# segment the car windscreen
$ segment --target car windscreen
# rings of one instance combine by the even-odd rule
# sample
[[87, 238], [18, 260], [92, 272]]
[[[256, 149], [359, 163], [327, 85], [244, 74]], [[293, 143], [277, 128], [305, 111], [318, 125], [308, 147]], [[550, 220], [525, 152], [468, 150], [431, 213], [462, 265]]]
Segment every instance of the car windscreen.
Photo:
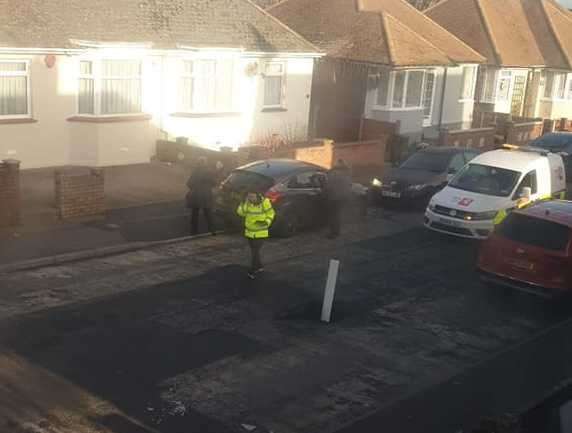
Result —
[[245, 192], [257, 192], [264, 193], [273, 186], [275, 182], [272, 178], [247, 170], [234, 170], [223, 183], [223, 188], [234, 191]]
[[541, 137], [533, 141], [528, 145], [531, 147], [536, 147], [553, 151], [558, 151], [562, 150], [568, 146], [572, 144], [572, 134], [556, 134], [552, 133]]
[[404, 169], [429, 171], [437, 173], [442, 173], [446, 171], [452, 156], [450, 153], [434, 152], [425, 152], [421, 151], [414, 154], [405, 161], [400, 167]]
[[510, 240], [520, 243], [534, 246], [556, 251], [564, 251], [569, 241], [570, 231], [568, 227], [557, 223], [516, 213], [511, 213], [497, 229], [500, 235]]
[[521, 172], [496, 167], [478, 164], [469, 164], [462, 169], [449, 185], [454, 188], [472, 192], [501, 197], [506, 197], [510, 195], [514, 189], [521, 175]]

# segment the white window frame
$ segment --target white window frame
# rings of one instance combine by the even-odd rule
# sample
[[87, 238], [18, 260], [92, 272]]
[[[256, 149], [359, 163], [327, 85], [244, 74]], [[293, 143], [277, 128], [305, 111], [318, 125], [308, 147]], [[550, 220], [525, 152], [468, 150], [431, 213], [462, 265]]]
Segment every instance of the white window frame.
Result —
[[[422, 91], [423, 93], [421, 100], [421, 108], [423, 111], [424, 120], [423, 121], [425, 127], [432, 125], [432, 119], [434, 110], [435, 100], [435, 95], [437, 83], [437, 72], [434, 70], [426, 70], [424, 75]], [[429, 114], [425, 116], [425, 108], [423, 105], [423, 99], [427, 84], [428, 76], [429, 74], [433, 74], [433, 82], [432, 93], [431, 91], [432, 96], [429, 108]]]
[[[475, 99], [476, 84], [478, 73], [478, 66], [474, 65], [467, 65], [462, 67], [461, 82], [459, 102], [473, 102]], [[472, 70], [472, 74], [470, 86], [470, 91], [469, 89], [470, 94], [465, 94], [466, 84], [466, 74], [468, 70]]]
[[[272, 60], [264, 63], [263, 87], [262, 96], [262, 103], [263, 109], [286, 109], [286, 91], [287, 69], [287, 62], [283, 60]], [[281, 77], [281, 83], [280, 104], [265, 104], [264, 97], [265, 99], [266, 83], [266, 77], [275, 77], [277, 76]], [[269, 73], [268, 70], [272, 67], [270, 66], [281, 65], [281, 73]]]
[[26, 90], [27, 94], [27, 114], [16, 114], [0, 115], [0, 119], [32, 119], [32, 106], [31, 83], [31, 73], [30, 69], [31, 65], [31, 59], [0, 59], [0, 63], [22, 63], [26, 65], [26, 71], [0, 72], [0, 76], [13, 77], [21, 77], [23, 76], [27, 78], [27, 86]]
[[[483, 68], [483, 76], [481, 94], [481, 102], [485, 103], [489, 103], [493, 104], [496, 103], [499, 88], [499, 84], [500, 70], [496, 68]], [[490, 98], [487, 98], [487, 89], [490, 84], [491, 76], [493, 80], [492, 89], [493, 87], [493, 93]]]
[[[423, 110], [423, 91], [425, 83], [427, 70], [423, 69], [403, 69], [401, 70], [395, 70], [391, 72], [390, 81], [390, 90], [388, 93], [388, 104], [387, 109], [393, 111], [416, 111]], [[409, 76], [411, 72], [422, 72], [423, 74], [421, 93], [419, 100], [419, 105], [408, 107], [406, 105], [407, 96], [408, 92]], [[394, 103], [395, 85], [396, 76], [400, 73], [405, 73], [403, 92], [400, 105], [395, 107]]]
[[[553, 92], [553, 99], [557, 101], [565, 101], [567, 98], [567, 81], [568, 75], [564, 72], [557, 72], [555, 78]], [[558, 93], [562, 91], [561, 95]]]
[[567, 99], [572, 100], [572, 74], [568, 74], [568, 78], [567, 95]]
[[[211, 57], [203, 57], [199, 58], [183, 58], [180, 64], [180, 68], [179, 81], [177, 87], [181, 89], [181, 80], [184, 78], [191, 78], [193, 81], [193, 94], [195, 90], [195, 85], [201, 78], [201, 76], [197, 69], [197, 64], [204, 62], [214, 62], [214, 77], [212, 77], [214, 85], [214, 107], [205, 110], [198, 106], [194, 107], [194, 102], [195, 94], [191, 95], [191, 104], [192, 106], [190, 110], [182, 106], [182, 102], [178, 100], [178, 112], [189, 114], [215, 114], [220, 112], [216, 107], [217, 94], [218, 72], [219, 67], [218, 63], [219, 59]], [[192, 74], [185, 74], [185, 62], [191, 62], [193, 65]], [[233, 85], [234, 82], [234, 77], [230, 77]], [[231, 102], [232, 100], [232, 94], [231, 96]], [[232, 101], [230, 105], [232, 106]]]
[[[144, 103], [145, 63], [144, 59], [138, 57], [136, 58], [124, 56], [120, 57], [79, 57], [77, 64], [78, 77], [76, 81], [76, 112], [78, 116], [85, 117], [111, 118], [116, 117], [139, 116], [145, 114], [144, 109]], [[103, 79], [102, 74], [102, 63], [109, 60], [114, 61], [139, 61], [141, 65], [141, 72], [138, 78], [141, 82], [141, 111], [134, 113], [119, 113], [105, 114], [101, 113], [101, 93]], [[80, 113], [79, 100], [79, 81], [86, 78], [90, 78], [94, 80], [94, 113]], [[87, 75], [81, 74], [81, 62], [91, 62], [92, 66], [92, 75]], [[132, 79], [136, 77], [116, 77], [122, 79]], [[108, 77], [104, 79], [114, 79], [115, 77]]]

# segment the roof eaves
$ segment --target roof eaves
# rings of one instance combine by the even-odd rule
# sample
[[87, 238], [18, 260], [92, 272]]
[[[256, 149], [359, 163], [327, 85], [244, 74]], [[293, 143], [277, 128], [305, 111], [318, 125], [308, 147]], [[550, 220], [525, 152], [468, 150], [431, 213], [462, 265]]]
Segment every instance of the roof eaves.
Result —
[[265, 10], [256, 4], [251, 0], [241, 0], [248, 3], [266, 17], [272, 20], [280, 26], [285, 30], [289, 32], [297, 38], [303, 43], [310, 49], [311, 49], [313, 53], [321, 53], [321, 51], [313, 44], [281, 21]]
[[498, 66], [503, 66], [503, 62], [497, 46], [496, 41], [494, 37], [491, 29], [490, 24], [483, 9], [481, 4], [481, 0], [474, 0], [481, 19], [483, 27], [491, 45], [496, 62]]
[[[558, 46], [563, 56], [566, 60], [570, 69], [572, 69], [572, 58], [568, 54], [563, 45], [562, 40], [554, 25], [554, 24], [550, 18], [545, 4], [545, 0], [540, 1], [542, 11], [545, 17], [549, 27], [552, 35], [555, 39]], [[564, 17], [568, 18], [567, 16]]]
[[386, 46], [388, 54], [389, 62], [390, 67], [395, 65], [394, 58], [394, 48], [391, 42], [391, 38], [389, 32], [389, 27], [387, 21], [386, 12], [379, 12], [381, 30], [384, 36]]

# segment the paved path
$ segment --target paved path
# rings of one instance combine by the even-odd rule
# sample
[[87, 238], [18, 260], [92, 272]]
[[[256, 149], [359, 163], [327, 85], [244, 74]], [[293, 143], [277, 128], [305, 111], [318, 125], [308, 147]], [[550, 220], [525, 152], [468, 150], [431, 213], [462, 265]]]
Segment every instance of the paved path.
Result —
[[[517, 295], [509, 300], [483, 288], [474, 275], [475, 244], [447, 239], [421, 230], [418, 214], [393, 214], [388, 218], [372, 215], [362, 224], [351, 224], [340, 241], [326, 241], [318, 233], [269, 243], [265, 248], [268, 273], [254, 283], [244, 278], [245, 242], [238, 238], [218, 237], [60, 266], [0, 276], [0, 362], [18, 374], [5, 374], [4, 382], [15, 398], [7, 400], [8, 407], [18, 407], [17, 416], [0, 404], [0, 424], [18, 432], [24, 420], [36, 427], [64, 432], [165, 433], [247, 431], [243, 425], [258, 426], [257, 432], [292, 433], [332, 432], [451, 377], [501, 350], [517, 343], [567, 316], [529, 297]], [[328, 259], [338, 257], [342, 263], [332, 325], [324, 325], [317, 321]], [[53, 399], [47, 397], [55, 383], [67, 392]], [[19, 383], [18, 377], [36, 378]]]

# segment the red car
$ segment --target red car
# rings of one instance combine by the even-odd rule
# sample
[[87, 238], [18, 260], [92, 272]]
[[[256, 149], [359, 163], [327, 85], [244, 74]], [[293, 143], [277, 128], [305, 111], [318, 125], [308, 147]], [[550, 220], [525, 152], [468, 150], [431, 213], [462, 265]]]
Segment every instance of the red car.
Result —
[[540, 202], [524, 209], [513, 211], [485, 242], [481, 246], [478, 262], [478, 268], [483, 279], [487, 282], [498, 284], [550, 297], [572, 291], [572, 201], [553, 200]]

